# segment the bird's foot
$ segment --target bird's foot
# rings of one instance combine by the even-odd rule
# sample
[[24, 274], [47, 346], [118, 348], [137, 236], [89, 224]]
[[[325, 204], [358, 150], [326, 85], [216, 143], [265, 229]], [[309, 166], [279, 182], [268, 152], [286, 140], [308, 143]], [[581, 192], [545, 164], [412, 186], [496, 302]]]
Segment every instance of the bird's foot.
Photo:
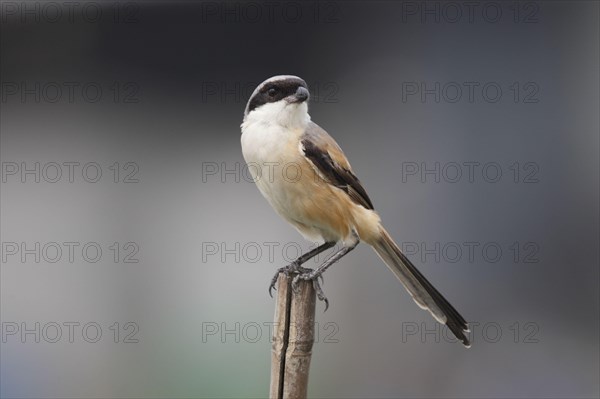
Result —
[[282, 273], [288, 277], [293, 274], [299, 275], [306, 274], [313, 272], [312, 269], [302, 267], [299, 263], [293, 261], [292, 263], [284, 267], [279, 268], [273, 277], [270, 284], [269, 289], [269, 294], [272, 298], [272, 290], [277, 288], [275, 286], [277, 282], [280, 273]]
[[[324, 301], [325, 305], [325, 312], [329, 306], [329, 302], [323, 291], [320, 284], [324, 282], [322, 274], [323, 274], [323, 270], [314, 270], [308, 269], [308, 272], [304, 272], [295, 276], [292, 282], [292, 289], [296, 292], [298, 283], [301, 280], [308, 281], [312, 281], [313, 287], [319, 300]], [[319, 279], [321, 279], [321, 283], [319, 283]]]

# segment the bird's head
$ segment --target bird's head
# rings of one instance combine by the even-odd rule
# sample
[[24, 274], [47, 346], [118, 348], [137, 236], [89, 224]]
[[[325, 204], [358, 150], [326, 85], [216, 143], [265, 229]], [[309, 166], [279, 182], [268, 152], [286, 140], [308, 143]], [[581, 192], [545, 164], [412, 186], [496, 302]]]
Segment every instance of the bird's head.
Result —
[[297, 124], [305, 123], [310, 120], [307, 103], [309, 98], [309, 93], [306, 82], [302, 79], [296, 76], [288, 75], [278, 75], [270, 78], [261, 83], [253, 92], [247, 104], [244, 114], [244, 123], [250, 120], [268, 123], [276, 123], [285, 126], [293, 126]]

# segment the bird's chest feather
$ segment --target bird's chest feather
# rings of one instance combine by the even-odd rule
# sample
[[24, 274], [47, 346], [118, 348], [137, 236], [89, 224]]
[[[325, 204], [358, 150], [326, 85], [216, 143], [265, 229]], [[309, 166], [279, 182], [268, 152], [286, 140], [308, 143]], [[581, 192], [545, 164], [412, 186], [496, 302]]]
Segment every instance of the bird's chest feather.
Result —
[[306, 162], [300, 151], [299, 142], [304, 130], [284, 128], [280, 126], [260, 125], [245, 126], [241, 139], [243, 155], [249, 171], [260, 191], [276, 210], [280, 213], [285, 213], [294, 201], [298, 200], [299, 190], [299, 178], [303, 175]]

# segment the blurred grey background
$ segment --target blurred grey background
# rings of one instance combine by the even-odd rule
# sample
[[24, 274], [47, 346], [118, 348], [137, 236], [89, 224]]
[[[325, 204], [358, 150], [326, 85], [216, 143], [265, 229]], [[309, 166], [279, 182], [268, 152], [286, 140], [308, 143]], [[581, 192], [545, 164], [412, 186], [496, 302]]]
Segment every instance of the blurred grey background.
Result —
[[333, 135], [345, 151], [389, 230], [430, 280], [471, 323], [473, 346], [467, 351], [415, 304], [368, 246], [361, 246], [326, 273], [324, 288], [332, 304], [328, 312], [318, 303], [317, 330], [309, 386], [310, 397], [441, 398], [599, 397], [599, 4], [593, 1], [479, 2], [182, 2], [0, 2], [1, 21], [1, 310], [0, 395], [7, 398], [136, 397], [142, 398], [263, 397], [268, 394], [270, 350], [269, 336], [274, 307], [266, 287], [275, 270], [311, 246], [272, 211], [247, 176], [240, 150], [240, 125], [246, 100], [256, 84], [275, 74], [296, 74], [307, 80], [313, 96], [309, 107], [313, 119]]

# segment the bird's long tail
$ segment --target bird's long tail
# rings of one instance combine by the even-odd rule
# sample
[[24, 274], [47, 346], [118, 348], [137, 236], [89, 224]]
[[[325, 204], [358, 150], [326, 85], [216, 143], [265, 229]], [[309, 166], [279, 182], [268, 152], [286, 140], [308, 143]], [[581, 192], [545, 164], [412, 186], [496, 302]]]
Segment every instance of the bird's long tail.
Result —
[[397, 277], [408, 291], [414, 300], [420, 307], [429, 311], [437, 321], [447, 326], [452, 332], [466, 347], [470, 347], [470, 342], [466, 334], [470, 331], [467, 322], [430, 282], [422, 275], [412, 263], [403, 253], [384, 228], [380, 227], [381, 235], [371, 244], [376, 252], [380, 257]]

